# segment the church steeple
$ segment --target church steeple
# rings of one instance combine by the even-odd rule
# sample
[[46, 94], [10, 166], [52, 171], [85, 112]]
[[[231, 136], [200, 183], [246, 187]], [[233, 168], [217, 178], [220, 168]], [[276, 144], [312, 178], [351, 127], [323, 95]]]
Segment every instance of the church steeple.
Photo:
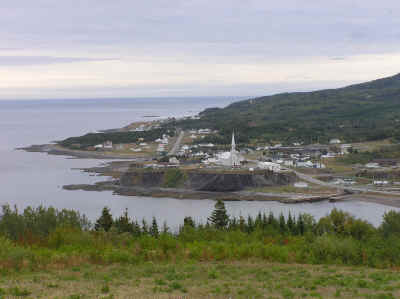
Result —
[[232, 137], [231, 152], [232, 152], [236, 150], [235, 147], [236, 146], [235, 141], [234, 130], [232, 133]]
[[231, 166], [234, 167], [239, 167], [240, 165], [240, 163], [239, 158], [236, 151], [236, 147], [234, 131], [232, 132], [232, 136], [231, 153], [230, 152]]

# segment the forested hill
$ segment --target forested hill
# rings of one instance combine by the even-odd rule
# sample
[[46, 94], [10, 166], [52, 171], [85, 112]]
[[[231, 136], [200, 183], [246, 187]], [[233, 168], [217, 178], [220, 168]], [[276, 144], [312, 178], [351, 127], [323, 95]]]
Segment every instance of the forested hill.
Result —
[[285, 93], [246, 100], [234, 103], [224, 108], [210, 108], [202, 112], [200, 120], [183, 121], [180, 125], [189, 128], [209, 127], [220, 130], [223, 136], [230, 135], [233, 129], [238, 132], [244, 142], [250, 139], [275, 140], [282, 142], [288, 142], [303, 141], [307, 143], [318, 140], [324, 142], [331, 138], [339, 138], [347, 142], [384, 139], [390, 137], [396, 138], [400, 137], [400, 74], [394, 76], [373, 81], [337, 89], [332, 89], [308, 92]]

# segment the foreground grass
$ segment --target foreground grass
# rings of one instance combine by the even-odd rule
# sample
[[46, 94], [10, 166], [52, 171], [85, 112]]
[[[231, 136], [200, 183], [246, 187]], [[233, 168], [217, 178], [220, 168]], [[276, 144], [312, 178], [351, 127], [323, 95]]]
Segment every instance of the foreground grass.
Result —
[[8, 272], [2, 271], [0, 278], [0, 298], [22, 297], [31, 298], [181, 298], [331, 298], [339, 297], [346, 298], [398, 298], [400, 294], [400, 275], [398, 271], [392, 270], [379, 270], [366, 268], [326, 265], [320, 266], [308, 265], [267, 263], [263, 261], [253, 260], [238, 262], [227, 262], [159, 263], [150, 262], [137, 265], [126, 265], [120, 264], [106, 265], [85, 264], [78, 266], [63, 268], [52, 267], [46, 270], [31, 272]]

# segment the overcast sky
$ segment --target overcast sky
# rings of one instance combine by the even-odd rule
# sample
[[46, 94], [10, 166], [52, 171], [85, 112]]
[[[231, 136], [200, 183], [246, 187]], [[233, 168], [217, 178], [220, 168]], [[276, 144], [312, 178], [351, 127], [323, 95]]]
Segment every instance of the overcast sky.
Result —
[[277, 1], [255, 0], [67, 0], [0, 0], [0, 99], [72, 98], [167, 96], [254, 96], [281, 92], [336, 87], [400, 73], [400, 0], [330, 0], [285, 0]]

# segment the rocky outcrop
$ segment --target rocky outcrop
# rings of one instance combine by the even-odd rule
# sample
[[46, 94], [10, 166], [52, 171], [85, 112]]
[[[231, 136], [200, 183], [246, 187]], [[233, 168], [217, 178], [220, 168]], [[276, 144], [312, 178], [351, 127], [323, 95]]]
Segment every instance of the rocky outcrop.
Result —
[[[283, 185], [293, 184], [296, 179], [296, 175], [290, 172], [276, 173], [270, 171], [248, 172], [214, 171], [216, 172], [195, 171], [183, 171], [183, 180], [180, 187], [198, 191], [223, 192], [232, 192], [244, 190], [248, 188]], [[120, 185], [127, 187], [133, 186], [152, 187], [163, 187], [165, 180], [165, 175], [168, 170], [147, 171], [139, 170], [129, 170], [122, 175], [120, 181]]]
[[152, 187], [159, 187], [163, 186], [165, 172], [161, 171], [140, 171], [129, 170], [122, 175], [120, 179], [120, 185], [127, 187], [131, 186]]

